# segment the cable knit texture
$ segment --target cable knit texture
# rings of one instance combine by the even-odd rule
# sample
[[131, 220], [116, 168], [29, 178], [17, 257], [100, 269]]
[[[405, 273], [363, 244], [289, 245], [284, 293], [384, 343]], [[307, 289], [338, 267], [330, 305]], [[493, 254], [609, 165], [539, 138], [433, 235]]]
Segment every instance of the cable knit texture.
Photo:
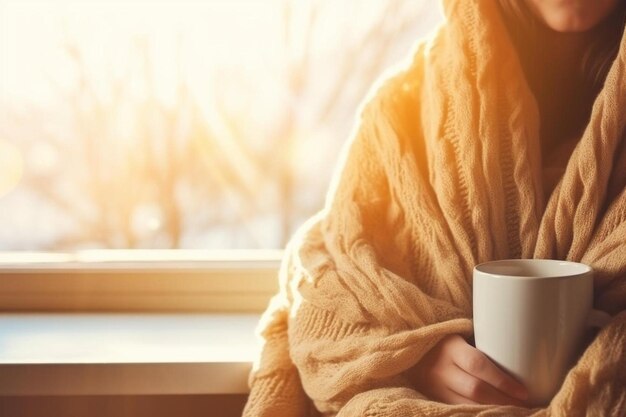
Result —
[[[265, 344], [249, 380], [251, 392], [244, 416], [496, 416], [624, 416], [626, 412], [626, 172], [626, 39], [622, 39], [619, 54], [593, 107], [590, 121], [567, 165], [565, 174], [546, 202], [542, 188], [538, 110], [494, 1], [478, 0], [444, 0], [446, 23], [429, 39], [419, 44], [406, 65], [378, 86], [364, 108], [332, 183], [325, 208], [302, 227], [288, 246], [280, 274], [280, 291], [272, 300], [258, 328]], [[557, 395], [546, 408], [531, 409], [496, 406], [453, 406], [429, 400], [411, 386], [406, 373], [444, 336], [456, 333], [468, 337], [472, 334], [472, 267], [488, 260], [519, 257], [564, 259], [588, 263], [596, 269], [594, 306], [614, 315], [612, 322], [601, 331], [570, 372]]]

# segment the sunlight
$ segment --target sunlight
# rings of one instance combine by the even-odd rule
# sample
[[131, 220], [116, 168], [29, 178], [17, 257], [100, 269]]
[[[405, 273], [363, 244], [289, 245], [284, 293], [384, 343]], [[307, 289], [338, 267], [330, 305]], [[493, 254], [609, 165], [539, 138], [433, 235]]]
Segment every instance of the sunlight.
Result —
[[0, 140], [0, 167], [2, 167], [0, 171], [0, 198], [13, 190], [19, 183], [23, 175], [23, 158], [19, 149], [12, 144], [4, 140]]
[[339, 150], [353, 124], [359, 102], [382, 71], [407, 53], [416, 38], [440, 19], [425, 0], [346, 0], [338, 3], [331, 0], [140, 0], [118, 1], [86, 0], [0, 0], [0, 137], [14, 146], [0, 157], [3, 169], [0, 180], [0, 250], [49, 250], [205, 248], [264, 249], [283, 247], [299, 224], [320, 209]]
[[[96, 91], [103, 96], [110, 96], [111, 77], [122, 77], [133, 65], [133, 54], [136, 48], [144, 49], [152, 72], [150, 82], [158, 100], [171, 105], [175, 105], [177, 85], [183, 80], [195, 84], [195, 92], [206, 94], [211, 86], [207, 82], [218, 67], [232, 67], [242, 63], [259, 67], [263, 66], [262, 54], [268, 42], [278, 29], [276, 8], [267, 6], [277, 0], [264, 0], [153, 2], [138, 1], [112, 2], [63, 0], [59, 1], [31, 1], [1, 0], [0, 6], [4, 40], [2, 47], [3, 56], [1, 62], [3, 76], [0, 80], [0, 91], [11, 96], [30, 100], [36, 96], [41, 103], [54, 100], [55, 88], [70, 86], [77, 74], [73, 71], [67, 71], [68, 58], [79, 59], [74, 54], [78, 53], [89, 70], [88, 81], [95, 83]], [[135, 82], [130, 86], [134, 95], [141, 97], [151, 93], [144, 84]]]

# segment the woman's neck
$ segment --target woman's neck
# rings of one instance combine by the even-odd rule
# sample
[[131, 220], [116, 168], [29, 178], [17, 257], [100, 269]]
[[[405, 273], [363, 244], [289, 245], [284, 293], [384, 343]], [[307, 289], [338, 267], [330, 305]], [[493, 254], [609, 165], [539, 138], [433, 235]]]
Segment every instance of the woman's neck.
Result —
[[542, 36], [543, 41], [541, 47], [536, 53], [535, 62], [532, 70], [526, 72], [530, 86], [536, 98], [541, 118], [541, 134], [543, 147], [547, 150], [557, 147], [564, 142], [576, 139], [584, 128], [590, 115], [593, 101], [598, 92], [586, 84], [583, 72], [578, 70], [582, 67], [586, 51], [595, 38], [587, 33], [565, 34], [552, 31], [546, 28]]
[[507, 27], [517, 51], [529, 85], [536, 99], [540, 115], [541, 125], [541, 141], [545, 151], [557, 148], [565, 142], [578, 139], [589, 120], [593, 103], [603, 84], [611, 62], [615, 58], [624, 27], [625, 2], [610, 16], [594, 28], [586, 32], [570, 33], [557, 32], [547, 27], [526, 8], [524, 0], [514, 2], [502, 0], [498, 2]]

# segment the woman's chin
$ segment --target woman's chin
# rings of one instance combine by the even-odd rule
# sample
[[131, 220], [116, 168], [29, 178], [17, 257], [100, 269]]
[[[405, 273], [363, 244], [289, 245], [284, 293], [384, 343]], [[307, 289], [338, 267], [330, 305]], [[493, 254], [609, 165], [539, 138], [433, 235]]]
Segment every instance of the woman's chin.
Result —
[[528, 5], [533, 13], [537, 16], [552, 30], [560, 32], [584, 32], [593, 28], [598, 25], [614, 11], [619, 4], [619, 0], [526, 0]]
[[547, 18], [544, 17], [545, 24], [551, 29], [558, 32], [569, 33], [576, 33], [585, 32], [593, 28], [599, 24], [602, 19], [593, 19], [588, 16], [574, 16], [567, 14], [560, 16], [551, 16]]

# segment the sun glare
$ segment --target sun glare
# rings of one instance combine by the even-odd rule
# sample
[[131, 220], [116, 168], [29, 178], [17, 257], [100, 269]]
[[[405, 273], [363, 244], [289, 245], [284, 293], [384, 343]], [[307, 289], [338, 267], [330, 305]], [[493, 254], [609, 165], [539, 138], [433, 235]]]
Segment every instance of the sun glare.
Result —
[[[54, 99], [54, 87], [71, 83], [77, 74], [68, 70], [68, 58], [75, 58], [78, 50], [89, 72], [88, 76], [100, 94], [110, 95], [110, 78], [122, 76], [133, 64], [133, 56], [139, 48], [148, 53], [153, 77], [151, 81], [158, 99], [170, 104], [174, 104], [176, 87], [181, 77], [194, 84], [196, 92], [206, 92], [210, 86], [206, 83], [217, 68], [234, 67], [242, 63], [259, 67], [265, 62], [259, 58], [278, 29], [276, 0], [148, 1], [37, 1], [1, 0], [0, 13], [2, 28], [2, 91], [11, 95], [32, 100], [35, 96], [41, 101]], [[139, 84], [132, 86], [136, 95], [147, 94]]]
[[358, 104], [381, 72], [407, 54], [418, 35], [424, 34], [441, 19], [426, 0], [181, 0], [0, 0], [0, 250], [172, 249], [177, 248], [247, 249], [283, 247], [299, 224], [321, 208], [337, 155], [355, 120]]

